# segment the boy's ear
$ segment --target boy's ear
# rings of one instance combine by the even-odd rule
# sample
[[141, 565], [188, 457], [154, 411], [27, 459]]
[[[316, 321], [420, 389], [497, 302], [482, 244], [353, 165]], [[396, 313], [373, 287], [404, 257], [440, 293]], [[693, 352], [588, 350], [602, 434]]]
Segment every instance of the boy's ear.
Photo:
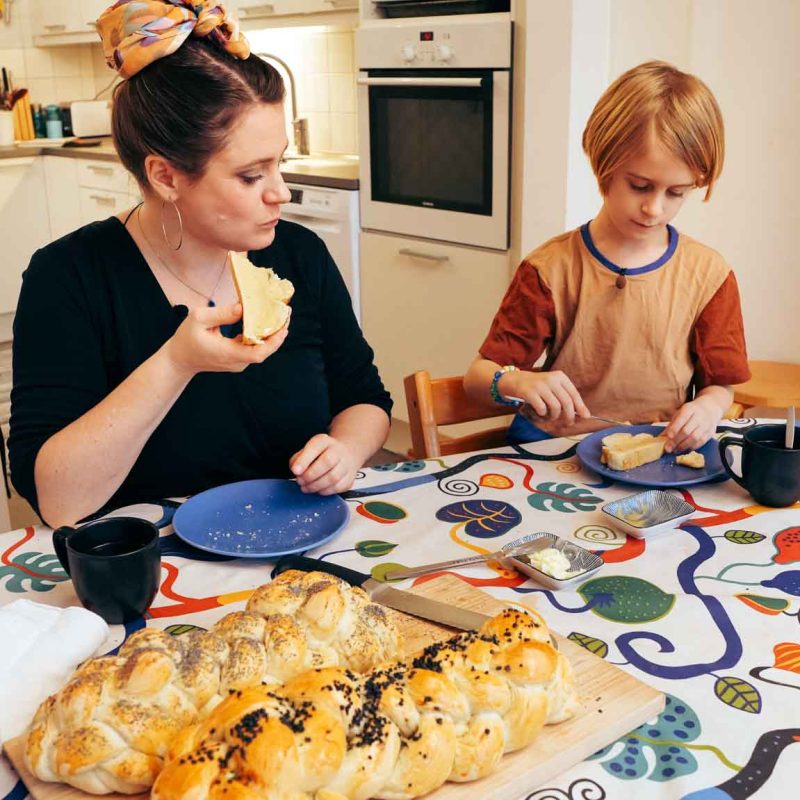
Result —
[[151, 189], [164, 200], [174, 201], [177, 197], [181, 174], [167, 159], [155, 154], [149, 154], [145, 160], [145, 172]]

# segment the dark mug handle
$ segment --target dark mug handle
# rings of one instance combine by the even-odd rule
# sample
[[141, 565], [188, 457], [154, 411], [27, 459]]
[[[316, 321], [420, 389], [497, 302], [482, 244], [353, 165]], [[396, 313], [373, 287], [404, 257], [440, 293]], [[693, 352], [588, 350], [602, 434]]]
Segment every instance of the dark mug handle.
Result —
[[53, 531], [53, 543], [56, 554], [60, 563], [68, 575], [70, 575], [66, 546], [66, 541], [69, 535], [73, 533], [75, 529], [68, 526], [63, 526]]
[[726, 455], [729, 447], [738, 447], [743, 448], [744, 440], [742, 439], [723, 438], [719, 442], [720, 459], [724, 468], [730, 477], [739, 485], [746, 489], [748, 488], [745, 484], [742, 476], [737, 475], [729, 464]]

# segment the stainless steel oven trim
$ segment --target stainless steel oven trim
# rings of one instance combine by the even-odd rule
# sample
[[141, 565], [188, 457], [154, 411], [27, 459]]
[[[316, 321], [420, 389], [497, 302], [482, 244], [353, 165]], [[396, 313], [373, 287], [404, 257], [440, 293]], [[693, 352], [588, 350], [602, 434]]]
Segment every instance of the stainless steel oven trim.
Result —
[[498, 250], [508, 250], [509, 236], [509, 154], [510, 132], [510, 73], [506, 70], [494, 70], [493, 75], [493, 91], [492, 216], [486, 216], [446, 210], [379, 202], [371, 200], [370, 126], [369, 115], [369, 85], [362, 82], [362, 75], [358, 79], [359, 137], [361, 156], [361, 219], [363, 229], [396, 233]]
[[363, 86], [425, 86], [470, 87], [480, 87], [482, 83], [482, 78], [466, 78], [452, 77], [448, 78], [428, 77], [379, 77], [375, 78], [359, 77], [356, 84]]

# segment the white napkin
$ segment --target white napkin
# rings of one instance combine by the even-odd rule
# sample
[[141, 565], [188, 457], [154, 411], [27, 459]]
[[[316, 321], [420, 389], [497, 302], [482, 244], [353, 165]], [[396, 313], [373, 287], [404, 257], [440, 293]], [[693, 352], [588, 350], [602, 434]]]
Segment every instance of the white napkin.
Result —
[[108, 634], [108, 626], [99, 615], [79, 607], [59, 608], [21, 599], [0, 608], [0, 737], [0, 741], [6, 741], [23, 733], [31, 721], [40, 703], [63, 686], [78, 664], [96, 652]]

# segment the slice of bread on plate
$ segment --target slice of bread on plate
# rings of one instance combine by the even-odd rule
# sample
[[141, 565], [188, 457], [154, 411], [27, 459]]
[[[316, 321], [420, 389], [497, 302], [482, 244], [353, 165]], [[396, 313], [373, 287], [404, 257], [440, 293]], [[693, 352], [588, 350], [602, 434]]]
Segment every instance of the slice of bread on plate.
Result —
[[230, 252], [230, 262], [236, 290], [243, 307], [243, 326], [242, 341], [247, 344], [260, 344], [265, 338], [281, 329], [289, 316], [289, 308], [288, 303], [294, 292], [293, 284], [288, 279], [282, 279], [270, 268], [256, 266], [249, 261], [246, 253]]
[[690, 451], [690, 452], [676, 456], [676, 463], [682, 465], [696, 469], [703, 469], [705, 466], [705, 458], [703, 454], [696, 451]]
[[663, 455], [666, 442], [666, 438], [662, 436], [655, 437], [648, 433], [633, 434], [620, 432], [608, 435], [602, 439], [600, 462], [612, 469], [621, 471], [628, 470], [659, 459]]

